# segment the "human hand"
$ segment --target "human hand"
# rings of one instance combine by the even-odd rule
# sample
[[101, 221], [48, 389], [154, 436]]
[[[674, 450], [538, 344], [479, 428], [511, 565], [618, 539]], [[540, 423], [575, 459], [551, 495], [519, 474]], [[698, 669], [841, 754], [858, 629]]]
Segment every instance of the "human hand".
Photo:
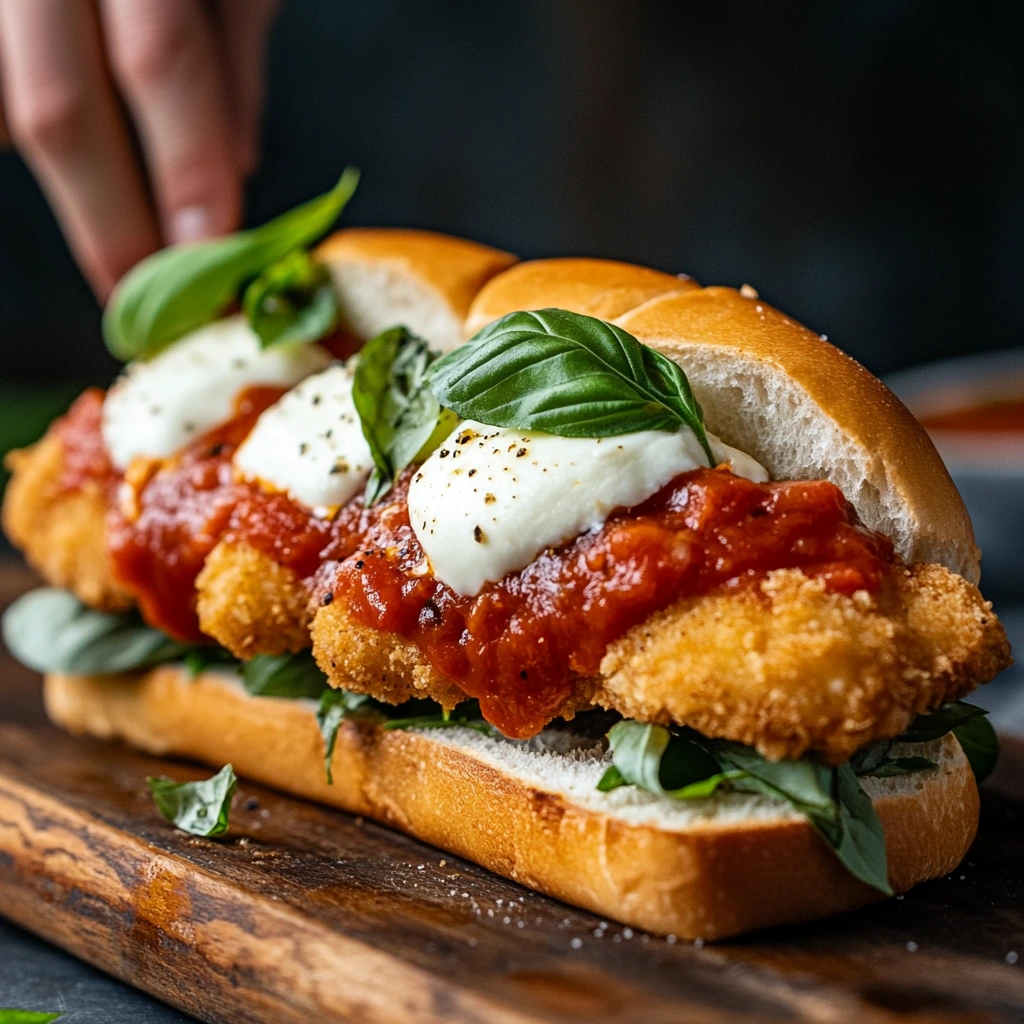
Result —
[[[0, 0], [0, 143], [8, 135], [34, 171], [55, 210], [77, 260], [101, 300], [133, 264], [163, 244], [192, 241], [234, 230], [240, 218], [243, 179], [256, 165], [258, 116], [262, 98], [264, 50], [276, 0]], [[132, 138], [136, 133], [142, 149], [139, 154]]]

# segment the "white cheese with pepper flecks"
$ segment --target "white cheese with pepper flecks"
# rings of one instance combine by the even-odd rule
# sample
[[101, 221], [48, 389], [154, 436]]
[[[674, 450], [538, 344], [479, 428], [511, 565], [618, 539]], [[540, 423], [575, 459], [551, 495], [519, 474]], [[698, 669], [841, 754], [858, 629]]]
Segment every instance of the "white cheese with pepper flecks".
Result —
[[[548, 547], [560, 545], [587, 531], [599, 527], [613, 510], [640, 504], [681, 473], [707, 466], [707, 459], [694, 433], [685, 427], [676, 432], [646, 431], [608, 438], [565, 438], [543, 433], [493, 427], [467, 420], [432, 454], [412, 478], [408, 498], [410, 522], [437, 578], [461, 595], [476, 595], [486, 582], [497, 582], [510, 572], [524, 568]], [[760, 483], [769, 475], [753, 458], [707, 435], [718, 463], [731, 463], [732, 472]]]
[[131, 362], [103, 400], [102, 436], [114, 465], [123, 471], [135, 457], [165, 458], [174, 454], [208, 430], [232, 417], [237, 397], [246, 387], [262, 385], [289, 387], [330, 363], [330, 354], [318, 345], [299, 345], [261, 350], [258, 337], [240, 314], [210, 323], [189, 333], [149, 360]]
[[363, 489], [373, 465], [371, 453], [363, 434], [352, 396], [354, 359], [347, 366], [339, 363], [305, 380], [264, 411], [246, 440], [235, 453], [234, 462], [237, 471], [246, 478], [258, 481], [273, 490], [285, 492], [295, 500], [323, 514], [343, 505]]

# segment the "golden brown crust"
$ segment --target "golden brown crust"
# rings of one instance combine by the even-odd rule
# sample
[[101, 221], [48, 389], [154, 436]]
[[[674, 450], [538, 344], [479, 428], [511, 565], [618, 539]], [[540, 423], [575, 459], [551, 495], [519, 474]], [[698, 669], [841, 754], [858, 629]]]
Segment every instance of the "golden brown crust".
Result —
[[642, 721], [688, 724], [706, 735], [739, 741], [756, 747], [766, 758], [794, 758], [812, 749], [833, 763], [840, 763], [871, 740], [898, 736], [915, 716], [964, 696], [1011, 662], [1005, 631], [975, 587], [940, 565], [896, 569], [892, 593], [875, 598], [863, 591], [850, 598], [825, 591], [823, 583], [792, 569], [772, 572], [757, 591], [718, 594], [684, 601], [648, 619], [611, 645], [602, 663], [602, 681], [595, 702]]
[[388, 703], [399, 704], [409, 699], [429, 697], [449, 710], [467, 698], [458, 686], [445, 678], [433, 668], [414, 644], [395, 634], [381, 632], [356, 625], [349, 617], [341, 601], [316, 609], [311, 630], [314, 657], [334, 687], [345, 687], [357, 677], [364, 685], [360, 690]]
[[[592, 703], [644, 722], [690, 725], [707, 735], [747, 743], [771, 759], [792, 758], [811, 750], [838, 764], [871, 740], [896, 736], [919, 714], [965, 695], [1010, 664], [1010, 652], [1004, 629], [974, 586], [939, 565], [896, 570], [891, 593], [875, 598], [863, 591], [851, 597], [826, 591], [821, 581], [809, 579], [796, 569], [772, 572], [758, 590], [726, 591], [687, 599], [647, 619], [609, 647], [598, 677], [579, 679], [562, 712], [565, 717]], [[315, 656], [332, 684], [395, 702], [414, 696], [432, 696], [453, 704], [460, 698], [457, 686], [432, 668], [409, 641], [353, 623], [339, 601], [317, 611], [312, 632]]]
[[608, 320], [614, 319], [656, 297], [699, 289], [697, 283], [688, 278], [618, 261], [569, 257], [531, 261], [519, 264], [499, 275], [482, 288], [474, 300], [466, 322], [466, 334], [471, 335], [489, 323], [513, 311], [543, 308], [559, 308]]
[[[109, 738], [122, 737], [145, 750], [194, 758], [217, 767], [229, 761], [240, 775], [383, 822], [547, 894], [642, 929], [687, 938], [716, 939], [767, 926], [823, 917], [877, 901], [881, 894], [856, 881], [801, 819], [789, 817], [695, 822], [685, 827], [640, 823], [573, 801], [561, 792], [485, 761], [471, 748], [439, 742], [422, 732], [388, 731], [348, 721], [341, 726], [333, 759], [334, 786], [325, 784], [322, 743], [312, 711], [300, 702], [251, 697], [213, 674], [189, 682], [182, 671], [168, 666], [140, 678], [50, 676], [46, 686], [47, 709], [54, 721], [73, 732]], [[886, 833], [890, 882], [896, 893], [953, 869], [966, 853], [978, 825], [978, 794], [967, 763], [951, 738], [941, 769], [901, 788], [884, 791], [874, 802]]]
[[64, 467], [63, 442], [52, 428], [36, 445], [7, 454], [6, 465], [11, 474], [2, 506], [2, 526], [11, 543], [23, 551], [27, 560], [51, 585], [72, 590], [84, 603], [104, 611], [121, 612], [133, 606], [133, 598], [114, 582], [106, 542], [106, 498], [97, 485], [89, 484], [74, 492], [66, 490], [60, 482]]
[[[908, 561], [941, 562], [977, 583], [979, 555], [967, 509], [926, 431], [899, 400], [879, 380], [848, 355], [753, 295], [748, 297], [729, 287], [710, 287], [659, 298], [619, 319], [622, 326], [643, 342], [684, 363], [698, 349], [705, 360], [728, 355], [756, 361], [763, 371], [769, 366], [791, 380], [838, 430], [844, 444], [862, 456], [870, 488], [892, 488], [912, 539], [909, 548], [901, 552]], [[859, 495], [847, 492], [848, 499], [858, 505]], [[876, 501], [876, 495], [866, 495], [863, 502]]]
[[275, 655], [309, 648], [312, 616], [308, 609], [308, 592], [303, 582], [294, 572], [247, 544], [221, 541], [209, 554], [197, 579], [197, 611], [201, 630], [241, 659], [247, 659], [259, 654]]

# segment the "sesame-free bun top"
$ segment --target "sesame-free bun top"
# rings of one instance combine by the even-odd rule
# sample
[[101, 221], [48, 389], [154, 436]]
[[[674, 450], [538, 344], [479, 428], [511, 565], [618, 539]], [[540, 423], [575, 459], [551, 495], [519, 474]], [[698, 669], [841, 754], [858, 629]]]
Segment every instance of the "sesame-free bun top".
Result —
[[774, 479], [827, 479], [839, 486], [866, 526], [889, 536], [904, 561], [939, 563], [977, 583], [979, 553], [965, 506], [927, 433], [894, 395], [864, 367], [819, 336], [760, 300], [752, 289], [702, 288], [691, 280], [628, 264], [589, 259], [550, 259], [520, 264], [485, 284], [471, 306], [465, 323], [471, 332], [512, 311], [557, 307], [606, 319], [673, 359], [686, 373], [703, 410], [708, 427], [727, 443], [751, 454], [764, 465]]
[[318, 246], [315, 254], [328, 265], [338, 293], [344, 325], [364, 340], [401, 323], [442, 351], [453, 349], [463, 338], [465, 317], [476, 293], [485, 282], [517, 261], [513, 255], [466, 240], [432, 232], [392, 228], [347, 228], [334, 233]]

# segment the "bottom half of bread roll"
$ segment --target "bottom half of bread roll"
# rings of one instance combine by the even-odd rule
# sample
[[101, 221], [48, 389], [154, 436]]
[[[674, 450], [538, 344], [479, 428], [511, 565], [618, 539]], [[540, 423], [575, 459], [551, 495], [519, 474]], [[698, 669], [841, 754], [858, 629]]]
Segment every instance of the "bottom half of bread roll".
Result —
[[[717, 939], [758, 928], [824, 917], [879, 900], [883, 894], [853, 877], [792, 807], [757, 794], [721, 791], [706, 799], [678, 801], [630, 786], [601, 793], [596, 785], [612, 760], [600, 738], [581, 731], [578, 722], [548, 729], [530, 741], [514, 741], [463, 728], [389, 730], [371, 720], [347, 719], [341, 724], [333, 755], [331, 785], [325, 777], [323, 744], [314, 701], [250, 696], [230, 671], [208, 671], [193, 679], [182, 666], [168, 665], [142, 673], [111, 676], [48, 675], [44, 696], [52, 720], [74, 733], [122, 739], [153, 754], [186, 756], [218, 767], [229, 761], [240, 775], [296, 795], [373, 818], [541, 892], [641, 929], [688, 939]], [[977, 831], [979, 800], [973, 773], [956, 739], [951, 734], [927, 744], [897, 746], [893, 756], [927, 756], [938, 770], [861, 780], [884, 828], [890, 886], [896, 893], [952, 870], [964, 856]]]

